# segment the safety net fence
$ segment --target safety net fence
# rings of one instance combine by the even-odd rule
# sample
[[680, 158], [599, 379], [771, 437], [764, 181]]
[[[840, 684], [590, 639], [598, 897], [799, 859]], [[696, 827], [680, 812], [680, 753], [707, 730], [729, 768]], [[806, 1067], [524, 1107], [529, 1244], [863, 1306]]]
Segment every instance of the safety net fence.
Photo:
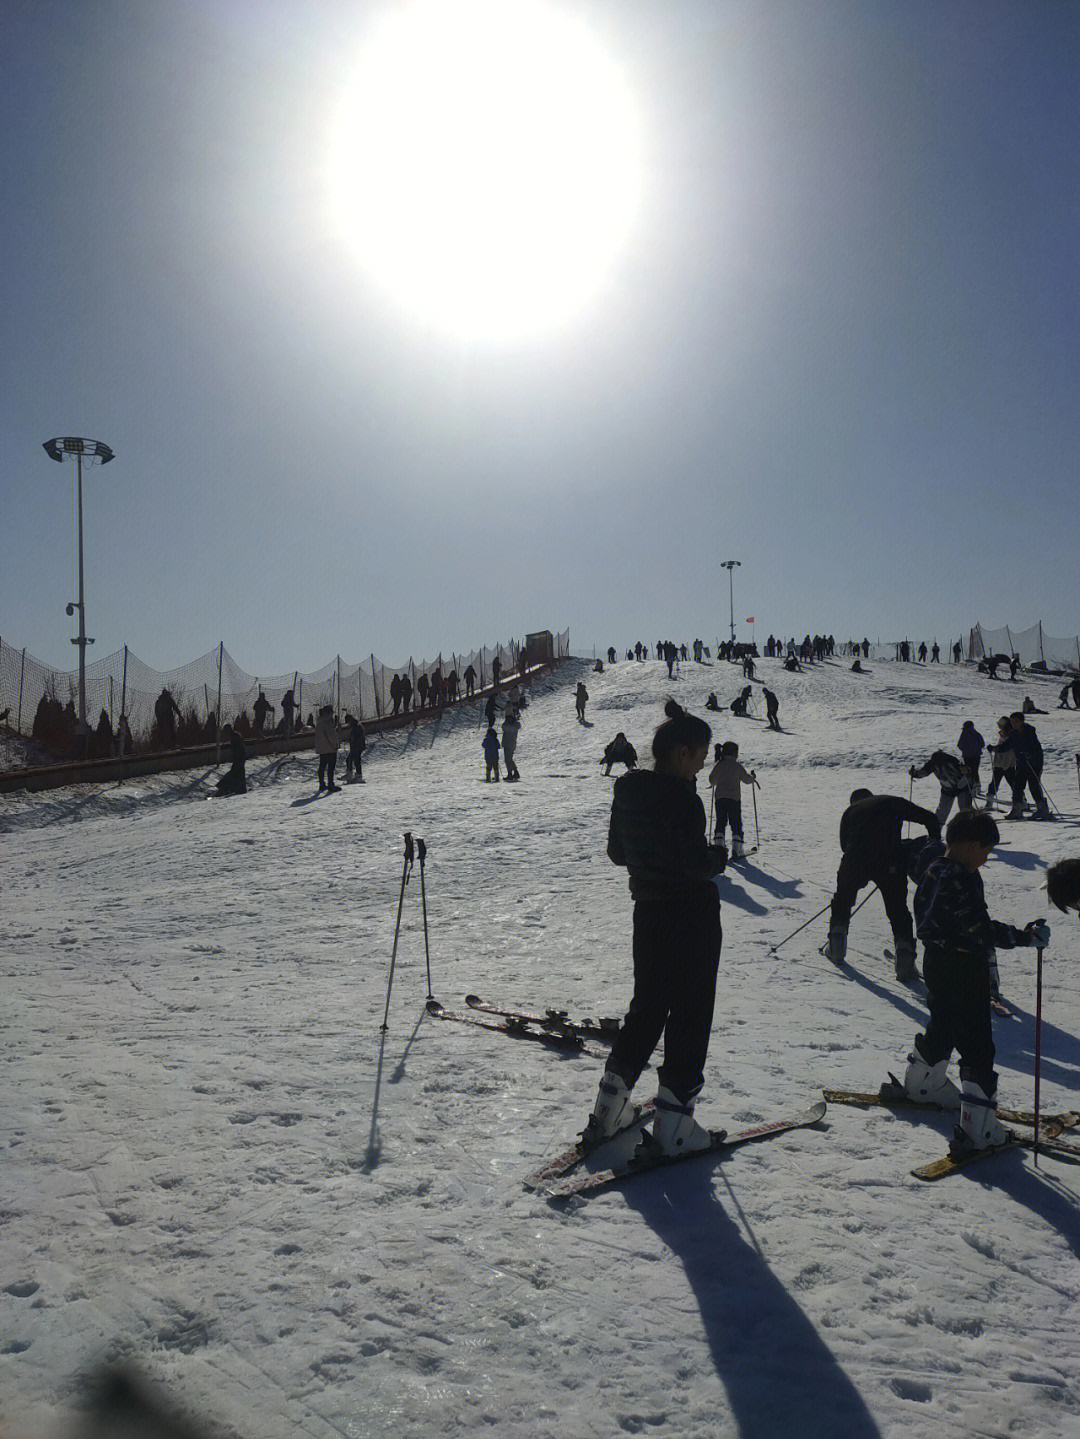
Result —
[[1028, 669], [1035, 665], [1058, 671], [1080, 671], [1080, 635], [1064, 638], [1056, 638], [1046, 635], [1040, 622], [1023, 630], [1007, 626], [991, 630], [977, 623], [969, 632], [968, 659], [974, 661], [997, 655], [1009, 657], [1018, 655], [1023, 666]]
[[[238, 725], [242, 732], [280, 730], [286, 721], [282, 701], [291, 691], [295, 727], [303, 725], [329, 703], [340, 721], [347, 714], [367, 720], [421, 707], [423, 698], [435, 693], [443, 701], [489, 686], [497, 674], [503, 681], [519, 669], [523, 654], [527, 664], [569, 656], [569, 630], [550, 636], [550, 644], [528, 649], [515, 640], [390, 667], [373, 654], [358, 663], [336, 657], [317, 671], [254, 675], [241, 668], [222, 643], [190, 663], [165, 672], [152, 669], [125, 647], [85, 667], [85, 708], [91, 756], [117, 753], [122, 716], [130, 733], [132, 750], [168, 742], [181, 747], [215, 737], [218, 719]], [[48, 749], [65, 748], [55, 741], [79, 732], [79, 671], [61, 671], [44, 664], [25, 650], [0, 640], [0, 722], [8, 732], [39, 741]], [[398, 688], [406, 676], [409, 689]]]

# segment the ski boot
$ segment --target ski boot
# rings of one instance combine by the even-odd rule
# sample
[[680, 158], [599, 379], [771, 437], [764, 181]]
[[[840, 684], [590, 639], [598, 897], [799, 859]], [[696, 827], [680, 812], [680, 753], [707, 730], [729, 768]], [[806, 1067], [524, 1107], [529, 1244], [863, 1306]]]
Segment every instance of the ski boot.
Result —
[[746, 858], [746, 854], [743, 837], [739, 835], [732, 836], [731, 860], [735, 861]]
[[712, 1144], [711, 1135], [693, 1119], [694, 1096], [684, 1104], [666, 1087], [660, 1085], [656, 1100], [656, 1109], [652, 1130], [652, 1138], [665, 1155], [675, 1156], [708, 1149]]
[[1009, 1133], [998, 1121], [996, 1113], [997, 1106], [996, 1097], [988, 1097], [981, 1087], [973, 1081], [964, 1079], [962, 1083], [962, 1099], [959, 1125], [956, 1129], [952, 1148], [961, 1152], [977, 1149], [996, 1148], [1008, 1143], [1010, 1139]]
[[825, 952], [830, 960], [835, 964], [840, 965], [844, 963], [846, 955], [847, 928], [843, 926], [832, 926], [829, 931], [828, 940]]
[[906, 983], [918, 977], [915, 962], [915, 942], [910, 938], [894, 936], [895, 973], [898, 980]]
[[961, 1093], [955, 1084], [947, 1078], [948, 1058], [932, 1066], [924, 1060], [916, 1044], [907, 1058], [907, 1068], [904, 1075], [903, 1086], [908, 1098], [924, 1104], [934, 1104], [943, 1109], [955, 1110], [961, 1108]]
[[615, 1135], [632, 1121], [637, 1113], [630, 1099], [630, 1091], [622, 1077], [613, 1070], [605, 1070], [600, 1080], [599, 1089], [593, 1112], [589, 1119], [584, 1135], [587, 1140], [598, 1143]]

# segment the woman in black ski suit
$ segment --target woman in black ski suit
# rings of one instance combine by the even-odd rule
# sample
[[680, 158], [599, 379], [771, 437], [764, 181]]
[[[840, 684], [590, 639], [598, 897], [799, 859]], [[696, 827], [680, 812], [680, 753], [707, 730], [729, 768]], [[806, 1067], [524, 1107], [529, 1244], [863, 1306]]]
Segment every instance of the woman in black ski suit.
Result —
[[726, 866], [726, 849], [707, 843], [705, 810], [695, 788], [695, 777], [706, 761], [711, 733], [708, 725], [671, 701], [653, 742], [654, 770], [633, 770], [615, 783], [607, 852], [614, 863], [627, 867], [634, 906], [634, 995], [607, 1062], [589, 1129], [598, 1139], [616, 1133], [633, 1115], [629, 1094], [663, 1033], [665, 1040], [664, 1060], [660, 1067], [653, 1136], [666, 1153], [677, 1154], [708, 1146], [708, 1134], [693, 1118], [694, 1101], [702, 1086], [711, 1028], [722, 938], [718, 889], [711, 881]]

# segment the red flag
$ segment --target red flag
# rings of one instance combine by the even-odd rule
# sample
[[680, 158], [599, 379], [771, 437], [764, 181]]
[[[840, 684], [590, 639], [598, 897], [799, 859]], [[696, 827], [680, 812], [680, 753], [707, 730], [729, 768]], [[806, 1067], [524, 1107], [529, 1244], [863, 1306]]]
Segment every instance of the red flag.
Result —
[[755, 624], [754, 617], [747, 617], [745, 621], [746, 623]]

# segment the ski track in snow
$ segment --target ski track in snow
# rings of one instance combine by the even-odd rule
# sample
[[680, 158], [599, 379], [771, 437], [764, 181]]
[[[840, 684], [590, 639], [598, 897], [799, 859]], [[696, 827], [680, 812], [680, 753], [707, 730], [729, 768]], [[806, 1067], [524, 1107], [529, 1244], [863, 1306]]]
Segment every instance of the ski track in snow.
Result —
[[[721, 1436], [924, 1439], [949, 1434], [1072, 1439], [1080, 1428], [1080, 1168], [1013, 1153], [933, 1186], [908, 1171], [943, 1150], [952, 1122], [941, 1116], [832, 1106], [823, 1126], [648, 1176], [560, 1209], [521, 1189], [522, 1176], [567, 1143], [590, 1110], [601, 1063], [428, 1017], [418, 870], [408, 888], [387, 1035], [380, 1034], [406, 828], [425, 838], [434, 994], [456, 1008], [469, 990], [510, 1006], [620, 1015], [630, 994], [631, 909], [624, 875], [604, 856], [611, 784], [598, 765], [603, 746], [621, 727], [644, 756], [668, 693], [700, 712], [710, 687], [729, 701], [742, 682], [738, 668], [620, 663], [598, 676], [578, 660], [536, 684], [520, 731], [520, 784], [484, 785], [479, 704], [371, 744], [364, 784], [313, 801], [314, 756], [253, 761], [246, 797], [209, 799], [213, 772], [172, 773], [115, 786], [6, 797], [3, 804], [3, 1162], [0, 1172], [0, 1422], [19, 1434], [52, 1432], [79, 1399], [83, 1375], [104, 1360], [130, 1360], [215, 1435]], [[825, 918], [770, 956], [769, 949], [828, 900], [838, 858], [837, 822], [855, 784], [906, 795], [908, 763], [954, 741], [968, 716], [987, 738], [1020, 689], [961, 669], [877, 664], [861, 678], [838, 661], [792, 676], [766, 659], [757, 672], [778, 690], [785, 733], [715, 715], [714, 740], [735, 737], [760, 778], [761, 852], [720, 880], [725, 940], [702, 1117], [740, 1128], [805, 1106], [826, 1086], [872, 1088], [903, 1059], [924, 1014], [920, 986], [899, 986], [881, 952], [892, 939], [876, 896], [852, 920], [850, 967], [839, 973], [818, 955]], [[992, 914], [1019, 924], [1046, 912], [1043, 866], [1078, 849], [1077, 716], [1053, 709], [1052, 682], [1026, 680], [1051, 713], [1036, 718], [1061, 825], [1004, 824], [1001, 848], [984, 873]], [[1044, 968], [1043, 1105], [1076, 1108], [1080, 1075], [1080, 930], [1058, 914]], [[1033, 1076], [1034, 950], [1001, 952], [1002, 985], [1020, 1020], [995, 1020], [1003, 1101], [1030, 1107]], [[573, 687], [586, 678], [589, 726], [575, 722]], [[913, 796], [932, 810], [937, 786], [923, 780]]]

